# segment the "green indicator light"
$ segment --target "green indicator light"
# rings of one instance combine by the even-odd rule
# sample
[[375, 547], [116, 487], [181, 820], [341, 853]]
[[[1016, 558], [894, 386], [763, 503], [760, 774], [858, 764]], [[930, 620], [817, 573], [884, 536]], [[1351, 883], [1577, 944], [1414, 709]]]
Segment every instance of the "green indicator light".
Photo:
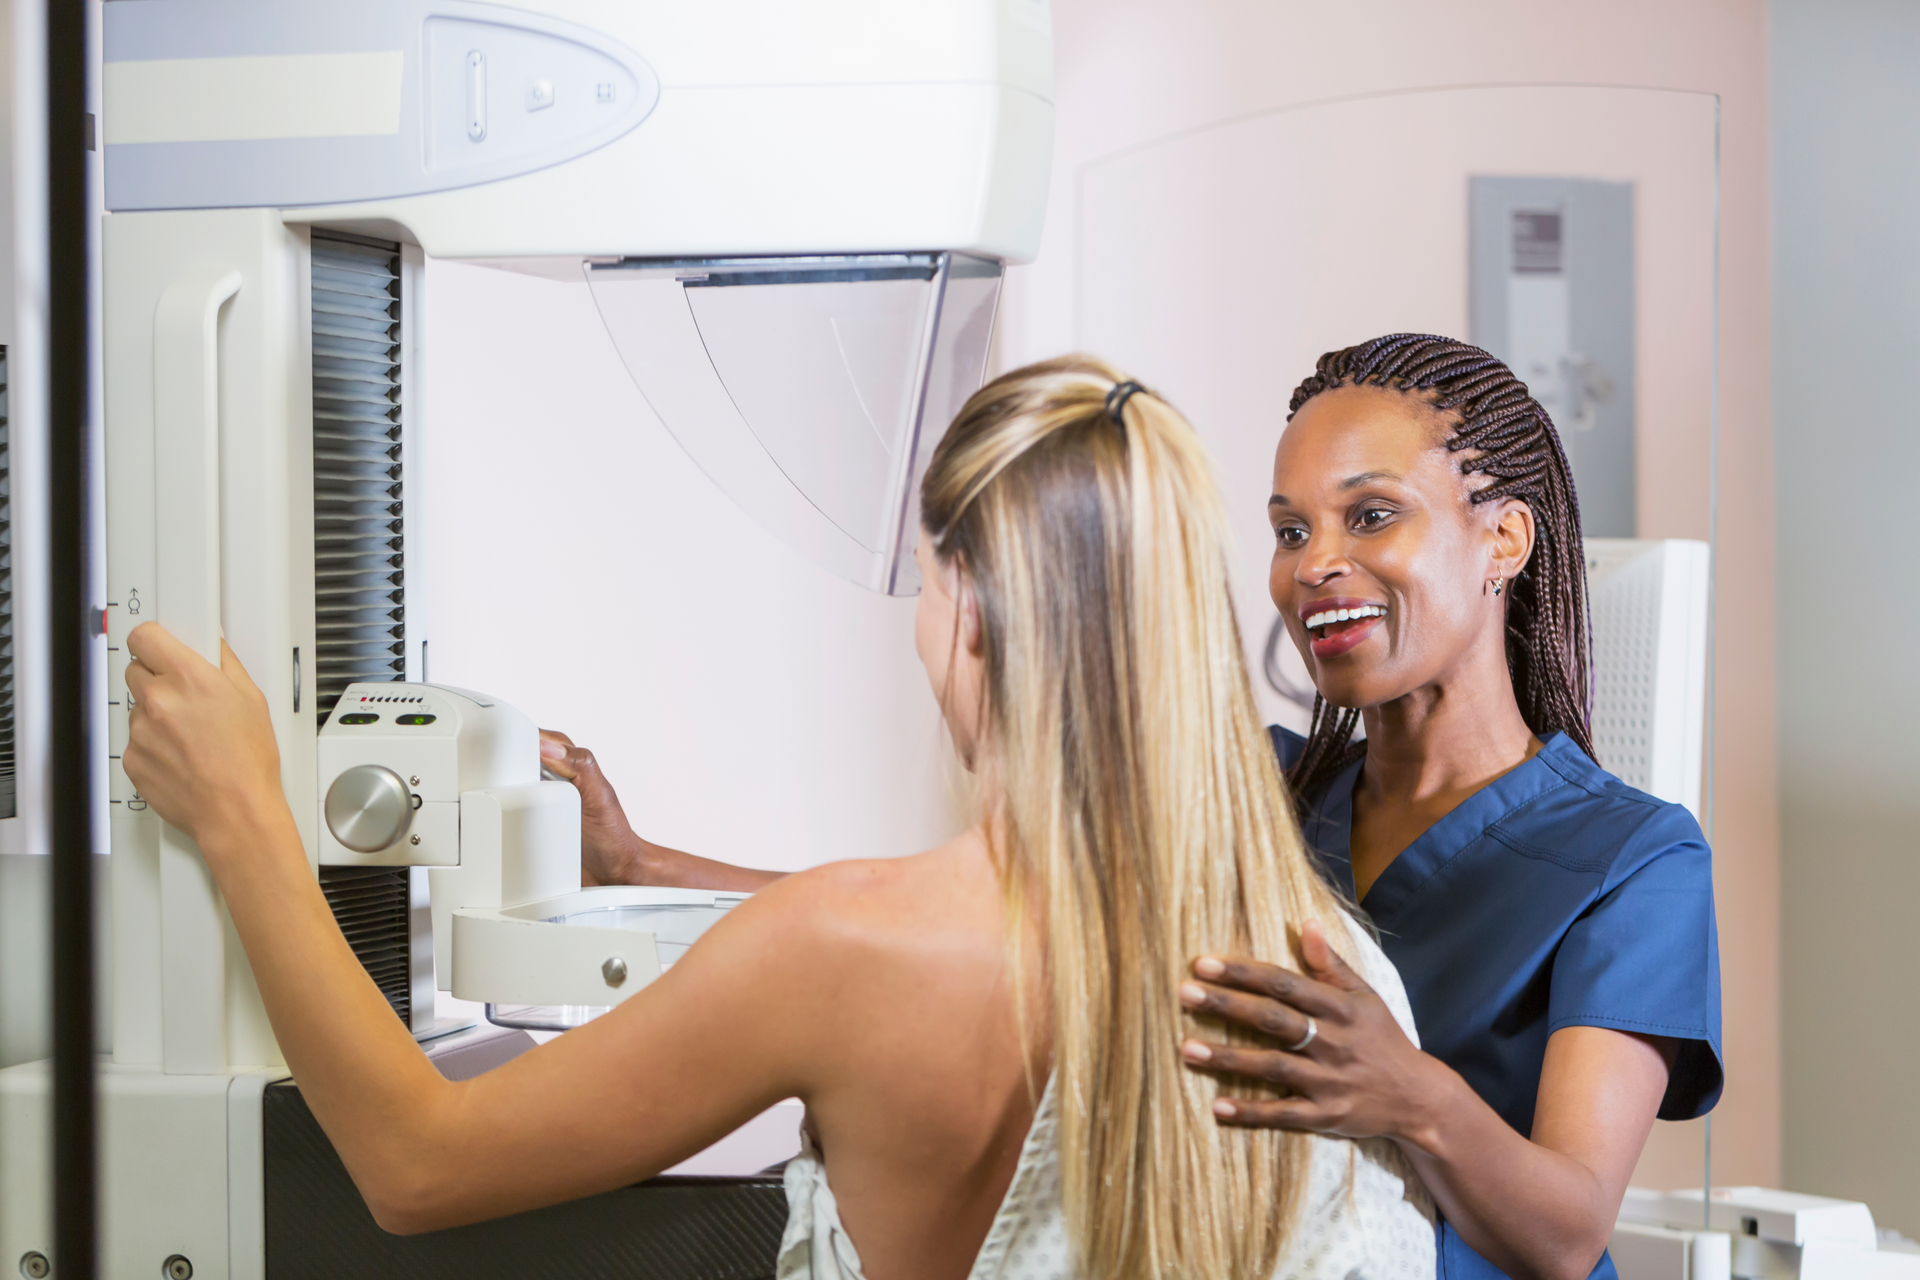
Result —
[[377, 722], [379, 717], [376, 713], [348, 713], [337, 717], [337, 722], [343, 725], [364, 725]]
[[412, 713], [396, 717], [396, 723], [403, 726], [421, 726], [433, 724], [437, 717], [432, 714]]

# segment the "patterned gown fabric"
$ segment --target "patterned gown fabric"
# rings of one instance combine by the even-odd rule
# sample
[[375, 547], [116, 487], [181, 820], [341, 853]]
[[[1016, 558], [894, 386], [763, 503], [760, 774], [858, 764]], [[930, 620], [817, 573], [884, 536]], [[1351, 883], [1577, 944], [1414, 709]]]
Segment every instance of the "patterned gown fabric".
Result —
[[[1355, 1142], [1313, 1137], [1303, 1209], [1274, 1280], [1432, 1280], [1436, 1273], [1434, 1208], [1426, 1190], [1392, 1141], [1381, 1139]], [[1059, 1181], [1055, 1090], [1050, 1080], [1024, 1143], [1016, 1171], [969, 1275], [969, 1280], [1072, 1280], [1076, 1275]], [[776, 1280], [865, 1280], [858, 1254], [841, 1221], [819, 1149], [803, 1126], [802, 1150], [784, 1169], [790, 1217], [778, 1258]], [[1381, 994], [1400, 1023], [1418, 1043], [1410, 1010], [1399, 977], [1369, 935], [1350, 923], [1349, 963]]]

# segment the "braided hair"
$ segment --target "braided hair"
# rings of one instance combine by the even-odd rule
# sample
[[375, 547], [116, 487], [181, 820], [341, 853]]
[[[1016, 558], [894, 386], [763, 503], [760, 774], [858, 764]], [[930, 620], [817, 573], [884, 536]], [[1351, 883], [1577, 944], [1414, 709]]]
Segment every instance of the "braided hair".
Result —
[[[1478, 347], [1440, 336], [1400, 333], [1325, 354], [1292, 395], [1288, 420], [1313, 396], [1343, 386], [1379, 386], [1415, 396], [1458, 418], [1444, 445], [1451, 452], [1463, 454], [1461, 473], [1486, 475], [1491, 482], [1471, 493], [1473, 505], [1512, 498], [1527, 502], [1535, 519], [1535, 543], [1530, 561], [1507, 588], [1505, 648], [1516, 699], [1526, 725], [1540, 739], [1563, 731], [1591, 757], [1590, 623], [1587, 606], [1584, 552], [1576, 497], [1569, 465], [1549, 415], [1503, 362]], [[1289, 771], [1289, 784], [1302, 802], [1365, 753], [1364, 743], [1352, 741], [1360, 710], [1332, 706], [1316, 693], [1306, 748]]]

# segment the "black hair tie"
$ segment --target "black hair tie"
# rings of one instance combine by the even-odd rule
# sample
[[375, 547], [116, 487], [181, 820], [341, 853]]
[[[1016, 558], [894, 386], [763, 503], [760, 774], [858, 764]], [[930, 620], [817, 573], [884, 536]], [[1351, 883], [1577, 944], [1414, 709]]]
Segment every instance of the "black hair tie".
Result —
[[1107, 395], [1105, 401], [1105, 412], [1116, 425], [1125, 428], [1123, 410], [1128, 400], [1136, 393], [1146, 392], [1146, 388], [1134, 380], [1127, 380], [1114, 385]]

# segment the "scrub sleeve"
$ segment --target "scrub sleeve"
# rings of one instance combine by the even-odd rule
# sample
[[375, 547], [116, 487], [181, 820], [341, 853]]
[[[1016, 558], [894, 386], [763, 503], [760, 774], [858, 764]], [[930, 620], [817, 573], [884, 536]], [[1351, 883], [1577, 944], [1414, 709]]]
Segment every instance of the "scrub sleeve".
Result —
[[[1530, 1135], [1547, 1037], [1564, 1026], [1587, 1025], [1677, 1040], [1677, 1056], [1659, 1116], [1674, 1121], [1710, 1111], [1721, 1091], [1719, 978], [1710, 853], [1696, 821], [1686, 809], [1636, 791], [1602, 769], [1564, 734], [1556, 734], [1529, 760], [1467, 799], [1396, 857], [1361, 901], [1405, 984], [1425, 1049], [1455, 1069], [1515, 1131]], [[1307, 801], [1302, 832], [1330, 879], [1350, 897], [1355, 893], [1350, 854], [1353, 789], [1362, 767], [1357, 761]], [[1441, 1223], [1438, 1273], [1447, 1280], [1497, 1280], [1502, 1274]], [[1279, 728], [1272, 731], [1283, 765], [1296, 758], [1303, 739]], [[1605, 1255], [1591, 1275], [1603, 1280], [1617, 1275]]]

